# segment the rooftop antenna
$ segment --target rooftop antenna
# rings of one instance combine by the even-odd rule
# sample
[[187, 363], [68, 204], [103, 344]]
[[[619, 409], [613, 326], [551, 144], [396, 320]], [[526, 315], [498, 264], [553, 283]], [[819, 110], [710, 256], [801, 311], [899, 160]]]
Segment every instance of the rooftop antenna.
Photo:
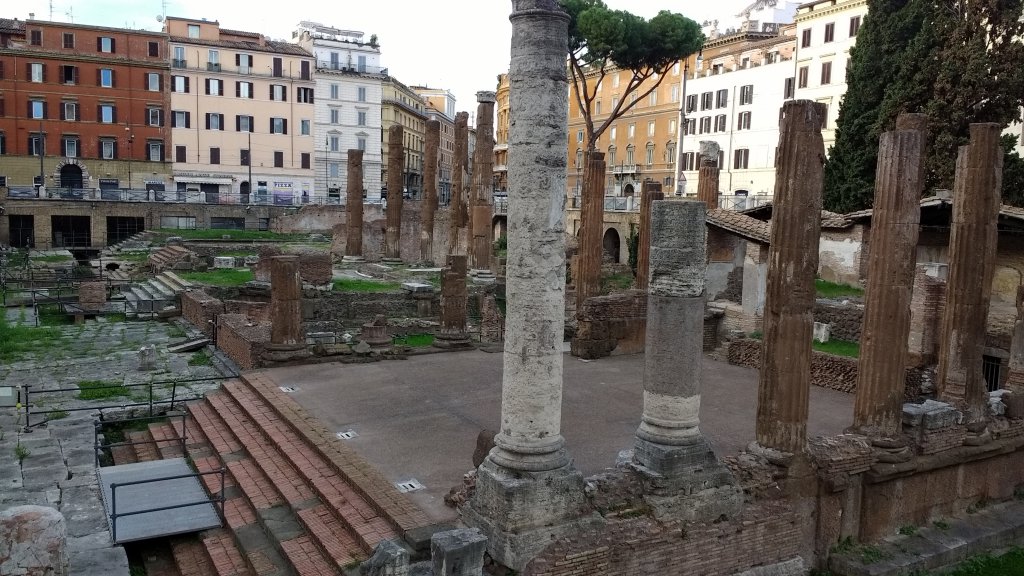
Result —
[[53, 22], [53, 0], [49, 0], [49, 20]]
[[69, 18], [70, 22], [70, 23], [74, 23], [73, 8], [71, 5], [65, 13], [65, 15]]

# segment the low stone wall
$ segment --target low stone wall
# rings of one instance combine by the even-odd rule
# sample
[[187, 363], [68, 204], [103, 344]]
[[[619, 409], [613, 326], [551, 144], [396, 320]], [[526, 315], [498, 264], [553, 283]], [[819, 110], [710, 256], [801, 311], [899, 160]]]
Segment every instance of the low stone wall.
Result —
[[107, 300], [107, 288], [105, 282], [82, 282], [78, 288], [78, 298], [80, 307], [85, 310], [93, 310], [102, 309]]
[[[307, 289], [303, 291], [303, 321], [323, 321], [336, 320], [353, 321], [360, 323], [374, 319], [377, 315], [381, 314], [389, 318], [402, 317], [419, 317], [418, 300], [404, 290], [384, 293], [332, 292]], [[435, 292], [431, 301], [431, 309], [440, 310], [440, 292]]]
[[242, 314], [222, 314], [217, 317], [217, 328], [216, 341], [217, 347], [221, 350], [242, 369], [252, 369], [260, 366], [265, 344], [270, 343], [271, 325], [265, 322], [252, 325], [250, 319]]
[[[854, 392], [856, 385], [858, 369], [858, 359], [833, 355], [813, 350], [811, 362], [811, 372], [812, 384], [821, 387], [848, 393]], [[762, 341], [748, 338], [735, 340], [729, 344], [727, 357], [730, 364], [755, 368], [760, 368]]]
[[224, 312], [228, 314], [241, 314], [246, 316], [255, 322], [270, 321], [270, 304], [265, 302], [238, 300], [224, 300]]
[[225, 307], [222, 301], [207, 294], [201, 290], [195, 289], [181, 293], [181, 305], [183, 318], [193, 325], [209, 338], [214, 338], [214, 326], [218, 316], [225, 312]]
[[831, 324], [831, 338], [852, 342], [858, 342], [860, 339], [864, 308], [861, 304], [852, 302], [846, 305], [818, 300], [815, 305], [813, 312], [814, 322]]
[[640, 290], [629, 290], [608, 295], [588, 298], [577, 315], [578, 321], [577, 330], [571, 341], [571, 354], [584, 359], [595, 359], [611, 355], [640, 353], [644, 350], [647, 312], [647, 292]]
[[253, 271], [254, 280], [266, 282], [270, 282], [270, 261], [272, 257], [280, 255], [296, 255], [299, 259], [298, 267], [300, 276], [305, 283], [317, 286], [322, 286], [330, 284], [332, 279], [332, 261], [330, 253], [326, 250], [320, 250], [303, 247], [285, 247], [273, 245], [259, 246], [259, 261]]

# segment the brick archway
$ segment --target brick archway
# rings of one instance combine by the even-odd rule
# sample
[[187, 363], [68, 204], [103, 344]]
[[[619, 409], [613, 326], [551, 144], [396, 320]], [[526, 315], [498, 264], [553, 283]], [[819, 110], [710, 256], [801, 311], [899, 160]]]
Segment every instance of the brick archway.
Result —
[[61, 186], [62, 174], [66, 166], [73, 166], [78, 167], [81, 171], [82, 183], [82, 187], [88, 187], [91, 180], [91, 176], [87, 167], [84, 163], [75, 158], [65, 158], [57, 163], [51, 175], [51, 179], [57, 186]]

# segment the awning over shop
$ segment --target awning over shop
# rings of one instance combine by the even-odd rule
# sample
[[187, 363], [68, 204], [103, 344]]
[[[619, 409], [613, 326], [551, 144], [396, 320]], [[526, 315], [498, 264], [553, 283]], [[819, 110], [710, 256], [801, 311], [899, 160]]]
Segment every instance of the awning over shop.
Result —
[[233, 181], [228, 177], [223, 178], [203, 177], [179, 176], [177, 175], [172, 178], [177, 182], [204, 184], [231, 185]]

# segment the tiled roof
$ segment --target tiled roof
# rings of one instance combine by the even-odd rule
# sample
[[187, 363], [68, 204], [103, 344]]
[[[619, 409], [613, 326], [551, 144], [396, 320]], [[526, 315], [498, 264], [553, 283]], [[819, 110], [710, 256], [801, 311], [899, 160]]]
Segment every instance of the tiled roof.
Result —
[[0, 18], [0, 31], [11, 32], [24, 32], [24, 23], [23, 21], [5, 18]]
[[761, 221], [736, 211], [721, 209], [712, 209], [707, 212], [707, 223], [727, 231], [732, 232], [745, 238], [765, 244], [770, 242], [770, 227], [767, 222]]
[[[828, 229], [846, 228], [853, 224], [848, 215], [844, 215], [822, 209], [821, 218], [821, 228]], [[739, 213], [752, 218], [763, 221], [770, 221], [773, 207], [773, 202], [768, 202], [758, 206], [738, 211]]]
[[173, 43], [179, 43], [229, 48], [244, 51], [255, 51], [294, 55], [294, 56], [311, 57], [311, 53], [297, 45], [286, 42], [267, 40], [263, 43], [255, 41], [243, 41], [211, 40], [174, 36], [170, 36], [169, 41]]

